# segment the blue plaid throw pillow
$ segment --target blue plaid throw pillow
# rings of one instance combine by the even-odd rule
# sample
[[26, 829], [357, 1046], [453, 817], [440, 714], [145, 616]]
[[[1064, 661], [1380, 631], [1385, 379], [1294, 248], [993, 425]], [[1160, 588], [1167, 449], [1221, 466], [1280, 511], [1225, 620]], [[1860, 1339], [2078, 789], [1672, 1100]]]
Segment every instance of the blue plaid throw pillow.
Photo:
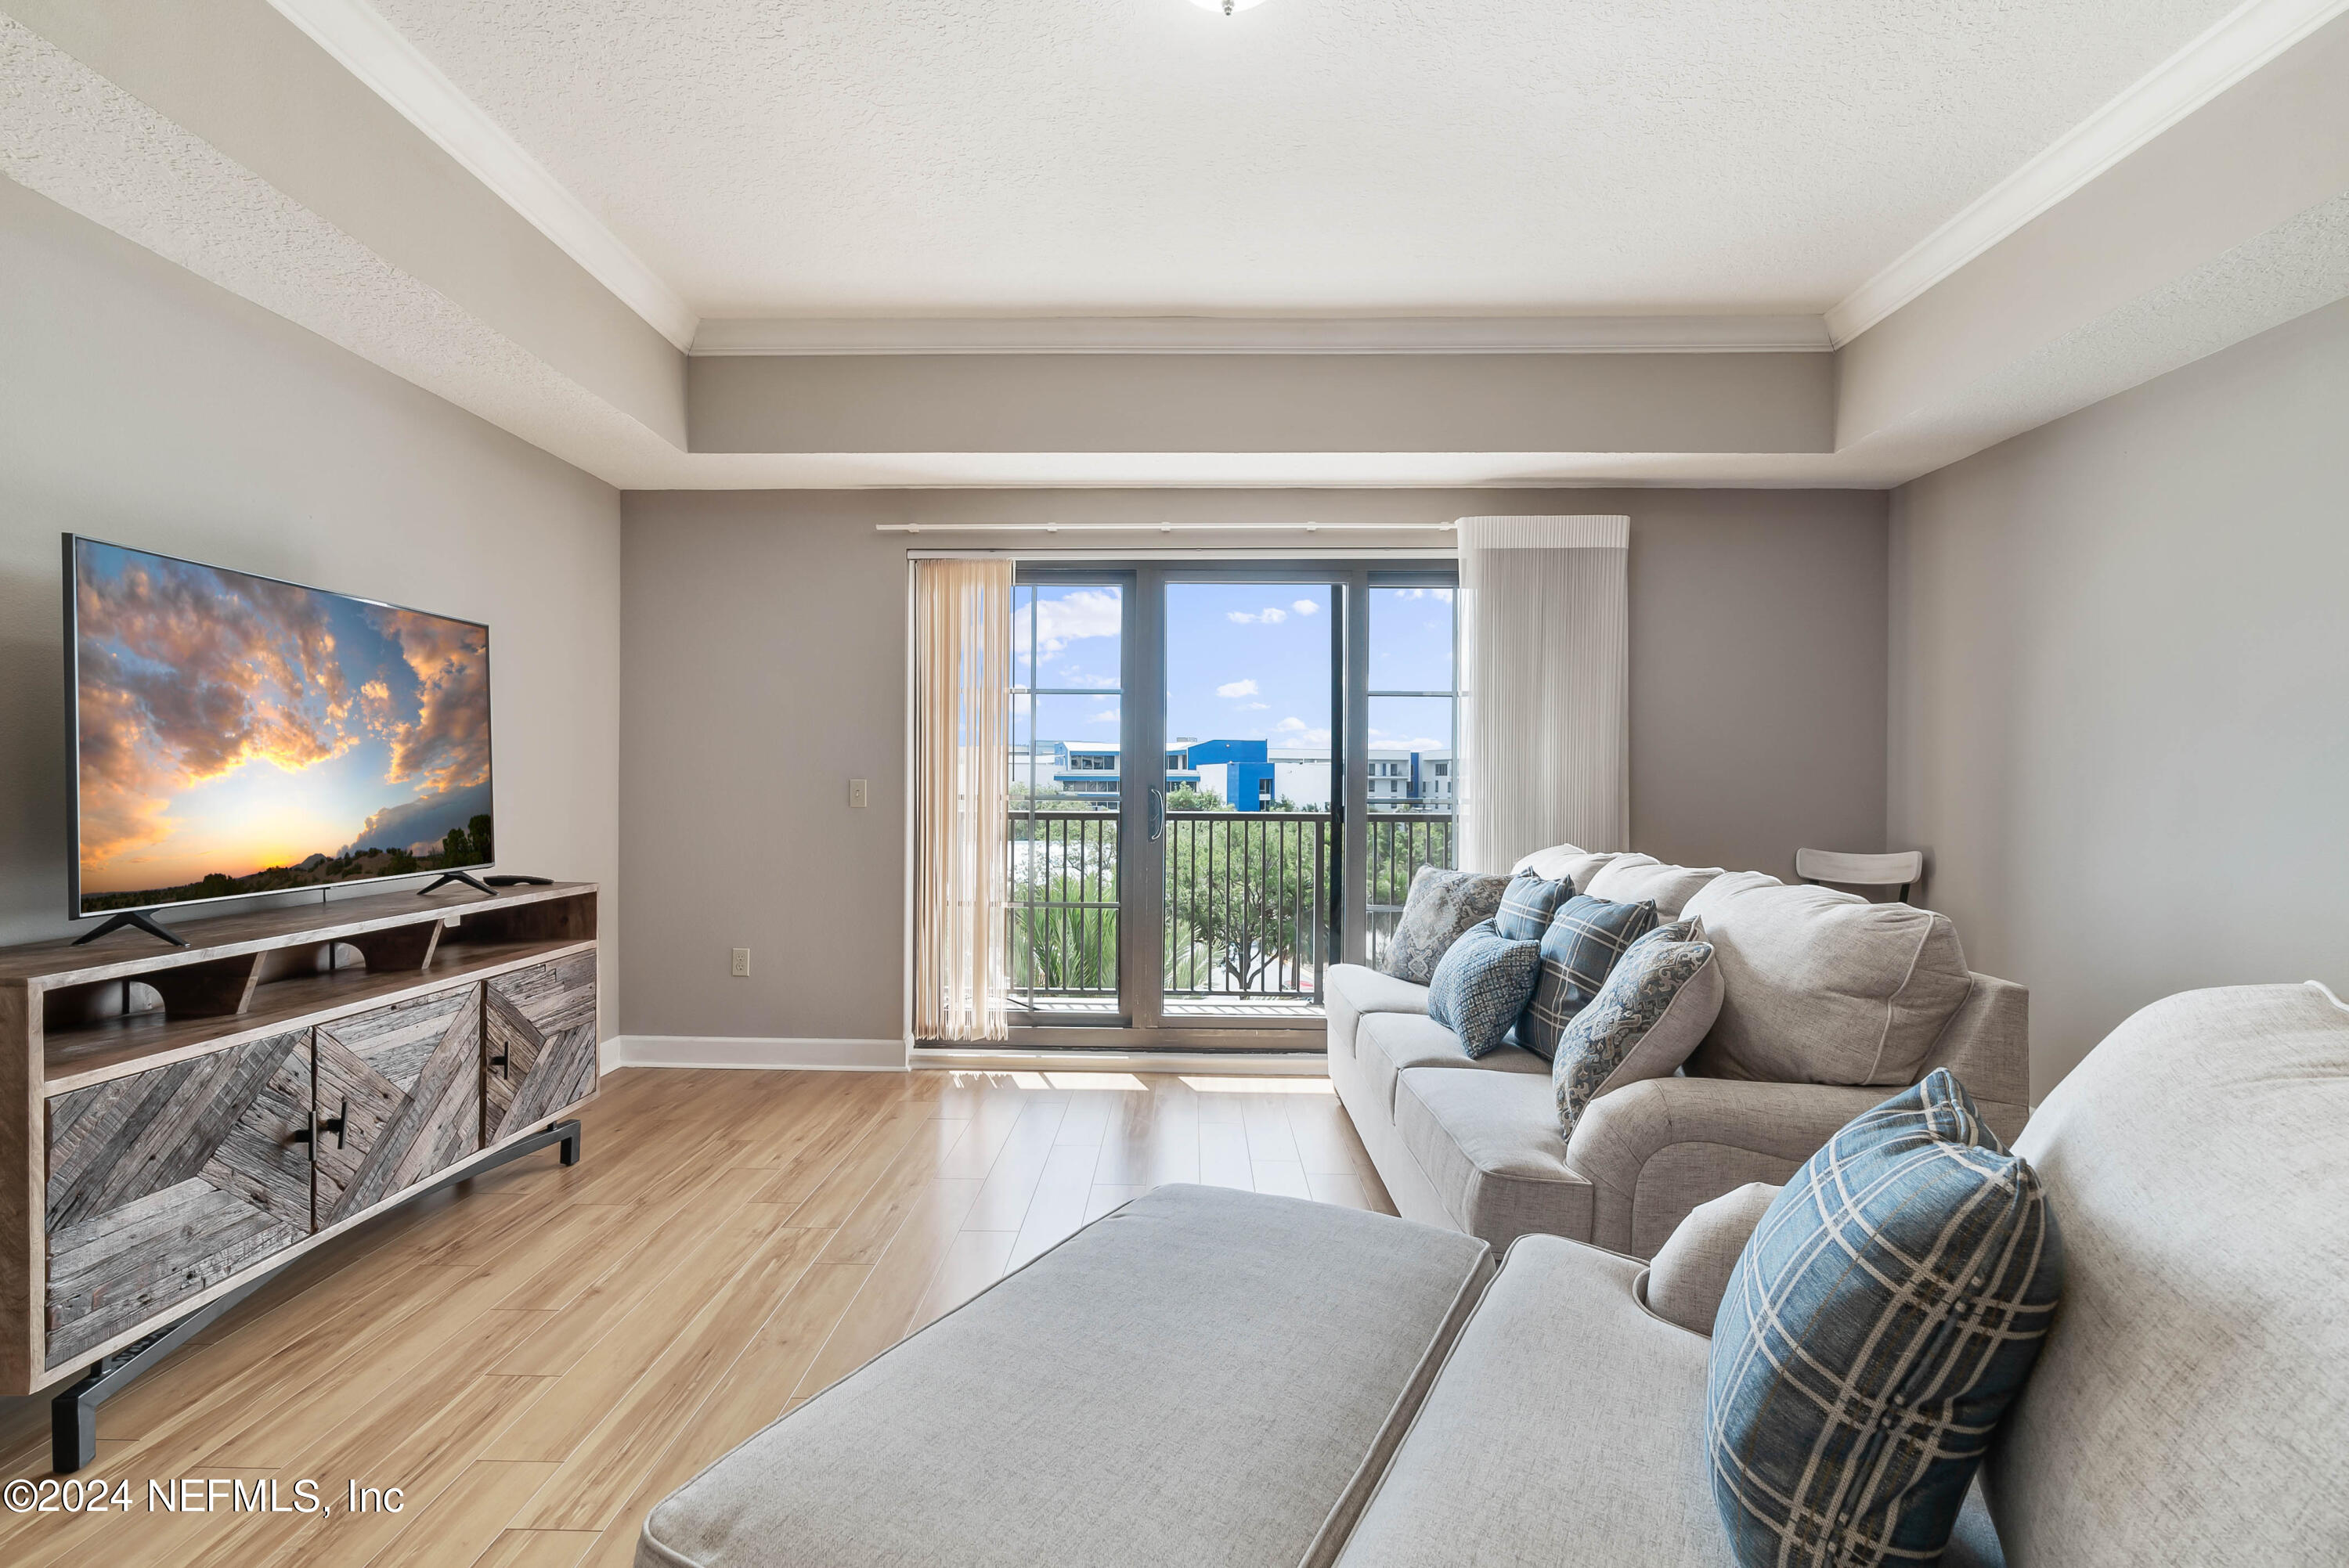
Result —
[[1570, 878], [1546, 881], [1528, 870], [1516, 872], [1505, 889], [1495, 923], [1500, 936], [1516, 941], [1540, 940], [1560, 905], [1576, 892]]
[[1500, 936], [1492, 919], [1475, 924], [1451, 945], [1438, 964], [1428, 992], [1428, 1016], [1457, 1034], [1468, 1057], [1481, 1057], [1499, 1047], [1526, 1002], [1540, 959], [1539, 944], [1532, 941], [1513, 942]]
[[1657, 916], [1653, 903], [1617, 903], [1576, 894], [1561, 905], [1540, 938], [1540, 967], [1533, 993], [1515, 1027], [1516, 1043], [1548, 1060], [1555, 1058], [1558, 1040], [1568, 1022], [1595, 997], [1621, 954], [1655, 926]]
[[2064, 1271], [2062, 1240], [2034, 1171], [1999, 1144], [1954, 1077], [1941, 1069], [1847, 1124], [1784, 1187], [1741, 1255], [1715, 1320], [1706, 1418], [1713, 1494], [1738, 1562], [1746, 1568], [1822, 1568], [1938, 1561], [1999, 1418], [2026, 1380], [2056, 1311]]

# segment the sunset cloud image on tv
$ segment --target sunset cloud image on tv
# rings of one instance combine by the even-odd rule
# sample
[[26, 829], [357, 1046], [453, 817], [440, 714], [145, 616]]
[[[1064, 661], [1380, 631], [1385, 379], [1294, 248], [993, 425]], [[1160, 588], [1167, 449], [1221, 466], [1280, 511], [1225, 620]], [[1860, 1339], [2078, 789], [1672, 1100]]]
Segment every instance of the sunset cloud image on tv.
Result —
[[493, 858], [488, 630], [481, 625], [78, 538], [71, 542], [78, 794], [78, 913], [88, 913], [484, 865]]

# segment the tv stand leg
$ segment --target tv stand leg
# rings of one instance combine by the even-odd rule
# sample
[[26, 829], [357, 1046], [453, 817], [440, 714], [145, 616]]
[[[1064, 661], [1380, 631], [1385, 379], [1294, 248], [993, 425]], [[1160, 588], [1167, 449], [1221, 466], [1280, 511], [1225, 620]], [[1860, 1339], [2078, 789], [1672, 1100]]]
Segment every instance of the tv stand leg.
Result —
[[431, 883], [419, 891], [419, 896], [431, 893], [446, 884], [456, 882], [470, 887], [485, 894], [494, 895], [493, 890], [473, 876], [464, 871], [448, 871], [443, 872]]
[[76, 939], [73, 945], [85, 944], [117, 930], [128, 928], [143, 931], [175, 946], [188, 946], [187, 941], [156, 921], [144, 912], [127, 911], [114, 913], [93, 930]]

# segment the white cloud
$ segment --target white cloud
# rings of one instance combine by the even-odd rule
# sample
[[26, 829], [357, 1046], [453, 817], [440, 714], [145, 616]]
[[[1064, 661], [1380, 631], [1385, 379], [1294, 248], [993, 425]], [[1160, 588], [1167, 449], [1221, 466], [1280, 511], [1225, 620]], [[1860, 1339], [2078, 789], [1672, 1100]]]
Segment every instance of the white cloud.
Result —
[[1251, 677], [1219, 685], [1216, 688], [1218, 697], [1232, 698], [1253, 696], [1258, 694], [1259, 688], [1257, 681]]
[[1119, 712], [1114, 707], [1097, 711], [1087, 716], [1087, 722], [1098, 724], [1102, 723], [1117, 723], [1120, 717]]
[[1070, 641], [1084, 638], [1118, 635], [1122, 628], [1122, 603], [1117, 592], [1103, 590], [1079, 590], [1056, 598], [1038, 597], [1035, 606], [1037, 647], [1046, 660], [1061, 651]]
[[1397, 591], [1398, 599], [1412, 600], [1432, 598], [1445, 603], [1453, 602], [1454, 590], [1447, 588], [1410, 588]]
[[1243, 710], [1250, 711], [1259, 711], [1268, 709], [1269, 705], [1261, 701], [1241, 704]]
[[1286, 621], [1288, 613], [1276, 606], [1268, 606], [1258, 612], [1227, 612], [1226, 619], [1236, 624], [1276, 624]]
[[1299, 599], [1293, 602], [1292, 608], [1296, 614], [1301, 616], [1310, 616], [1318, 614], [1319, 604], [1310, 599]]

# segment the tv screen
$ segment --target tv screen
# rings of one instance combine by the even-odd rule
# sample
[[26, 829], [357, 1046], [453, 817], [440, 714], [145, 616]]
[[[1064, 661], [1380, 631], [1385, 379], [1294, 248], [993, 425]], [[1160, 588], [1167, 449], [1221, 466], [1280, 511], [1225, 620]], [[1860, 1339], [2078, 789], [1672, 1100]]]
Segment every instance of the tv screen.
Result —
[[481, 624], [85, 539], [67, 536], [68, 708], [76, 773], [72, 911], [78, 916], [482, 866], [494, 855], [488, 630]]

